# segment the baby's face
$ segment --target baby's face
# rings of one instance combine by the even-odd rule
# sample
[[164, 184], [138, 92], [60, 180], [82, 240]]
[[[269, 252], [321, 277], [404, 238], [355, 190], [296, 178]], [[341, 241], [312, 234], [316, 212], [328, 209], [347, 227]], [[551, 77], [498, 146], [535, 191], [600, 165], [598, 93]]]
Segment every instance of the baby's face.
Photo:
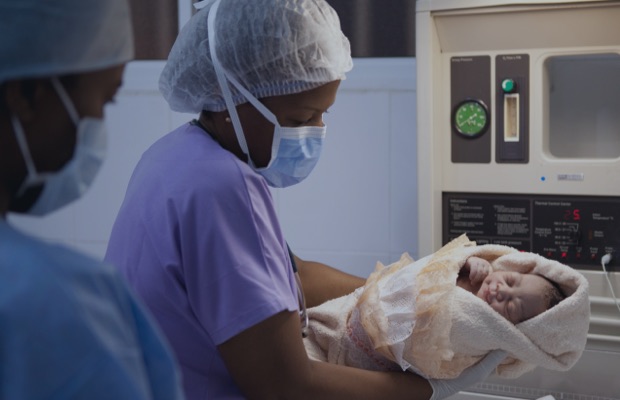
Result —
[[492, 308], [510, 321], [515, 324], [522, 322], [535, 316], [545, 311], [546, 307], [544, 298], [544, 294], [550, 284], [545, 279], [540, 276], [532, 274], [522, 274], [517, 272], [503, 271], [494, 271], [485, 278], [477, 294], [477, 296], [489, 304]]

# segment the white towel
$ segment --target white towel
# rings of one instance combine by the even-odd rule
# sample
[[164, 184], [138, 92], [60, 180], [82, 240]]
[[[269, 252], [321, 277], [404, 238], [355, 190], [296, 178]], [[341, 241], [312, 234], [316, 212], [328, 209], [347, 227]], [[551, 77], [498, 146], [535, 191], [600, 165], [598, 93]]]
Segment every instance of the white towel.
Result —
[[[415, 262], [405, 254], [399, 262], [386, 267], [379, 264], [364, 286], [353, 293], [309, 310], [310, 320], [310, 334], [305, 342], [310, 358], [368, 369], [383, 370], [408, 369], [429, 378], [454, 378], [493, 349], [505, 349], [510, 356], [497, 368], [497, 374], [504, 377], [515, 378], [537, 366], [561, 371], [570, 369], [579, 359], [585, 346], [589, 324], [588, 282], [580, 273], [567, 266], [531, 253], [520, 252], [513, 248], [497, 245], [476, 246], [463, 235], [431, 255]], [[478, 256], [492, 263], [493, 268], [540, 274], [559, 284], [567, 298], [551, 309], [515, 326], [473, 294], [456, 286], [456, 276], [469, 256]]]

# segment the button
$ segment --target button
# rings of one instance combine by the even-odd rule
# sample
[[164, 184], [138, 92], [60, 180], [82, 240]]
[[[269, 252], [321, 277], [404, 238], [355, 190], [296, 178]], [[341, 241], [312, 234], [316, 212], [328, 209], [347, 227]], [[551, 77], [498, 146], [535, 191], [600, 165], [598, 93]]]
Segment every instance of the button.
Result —
[[501, 84], [502, 88], [502, 90], [506, 93], [510, 93], [514, 91], [516, 86], [516, 84], [513, 79], [504, 79]]

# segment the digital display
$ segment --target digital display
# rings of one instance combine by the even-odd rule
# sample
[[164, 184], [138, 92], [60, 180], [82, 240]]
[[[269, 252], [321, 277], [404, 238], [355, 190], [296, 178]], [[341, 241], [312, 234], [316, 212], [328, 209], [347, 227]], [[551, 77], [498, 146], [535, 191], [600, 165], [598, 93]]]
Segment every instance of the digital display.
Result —
[[615, 222], [620, 216], [620, 197], [610, 197], [524, 195], [448, 193], [443, 193], [443, 242], [446, 243], [464, 233], [479, 244], [500, 244], [535, 253], [581, 269], [598, 269], [601, 257], [608, 253], [615, 253], [620, 247], [620, 227]]

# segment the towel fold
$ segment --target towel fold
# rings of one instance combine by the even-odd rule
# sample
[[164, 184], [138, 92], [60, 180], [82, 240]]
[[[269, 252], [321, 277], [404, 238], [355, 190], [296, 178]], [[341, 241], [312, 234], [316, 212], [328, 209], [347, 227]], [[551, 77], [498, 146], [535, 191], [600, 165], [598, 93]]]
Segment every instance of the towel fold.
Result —
[[[589, 325], [588, 281], [578, 272], [567, 266], [531, 253], [520, 252], [513, 248], [499, 245], [476, 245], [463, 235], [429, 256], [415, 262], [406, 254], [397, 262], [385, 268], [380, 262], [363, 287], [351, 294], [310, 309], [310, 335], [305, 341], [309, 356], [315, 359], [367, 369], [382, 370], [408, 369], [428, 378], [453, 378], [478, 361], [491, 350], [503, 349], [510, 355], [496, 370], [497, 375], [513, 379], [538, 366], [561, 371], [570, 369], [578, 360], [585, 347]], [[557, 283], [567, 297], [556, 306], [529, 320], [513, 325], [474, 294], [456, 286], [457, 275], [466, 260], [473, 255], [490, 261], [494, 270], [505, 270], [540, 274]]]

